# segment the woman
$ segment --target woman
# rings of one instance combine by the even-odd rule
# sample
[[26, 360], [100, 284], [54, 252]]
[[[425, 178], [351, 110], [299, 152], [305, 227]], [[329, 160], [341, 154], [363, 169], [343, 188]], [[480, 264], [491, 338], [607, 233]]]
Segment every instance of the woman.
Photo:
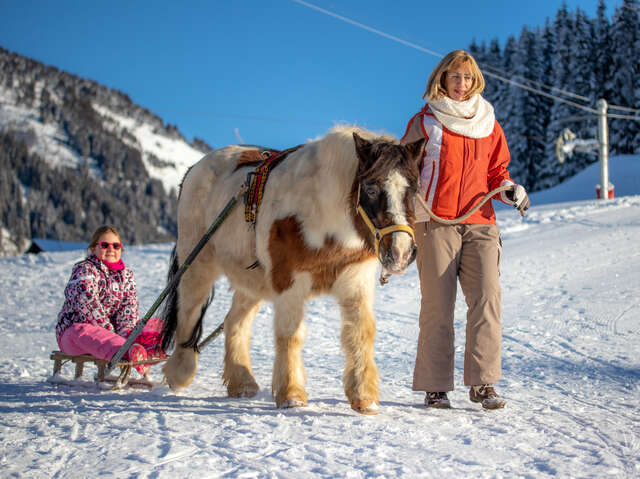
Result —
[[[92, 237], [88, 248], [89, 254], [86, 259], [75, 264], [69, 281], [65, 289], [65, 302], [59, 314], [56, 329], [57, 342], [62, 352], [73, 355], [89, 354], [101, 359], [110, 360], [125, 342], [127, 337], [138, 321], [138, 300], [133, 272], [127, 268], [122, 260], [123, 245], [118, 231], [113, 226], [102, 226], [96, 230]], [[151, 356], [164, 356], [160, 346], [161, 319], [152, 318], [124, 357], [132, 361], [142, 361]], [[147, 374], [149, 365], [139, 365], [135, 367], [141, 375]]]
[[[417, 262], [421, 286], [420, 329], [412, 389], [426, 392], [425, 405], [429, 407], [450, 408], [447, 392], [454, 390], [454, 311], [458, 278], [468, 306], [464, 366], [464, 384], [470, 387], [470, 399], [488, 409], [503, 408], [506, 402], [496, 393], [493, 384], [501, 378], [501, 291], [499, 283], [499, 269], [501, 242], [491, 201], [488, 201], [475, 213], [458, 225], [446, 225], [432, 221], [420, 205], [416, 205], [416, 240], [418, 248]], [[474, 58], [462, 49], [447, 54], [430, 75], [424, 97], [426, 104], [422, 110], [411, 118], [402, 142], [408, 143], [423, 137], [427, 139], [421, 172], [420, 193], [429, 207], [437, 216], [448, 219], [458, 218], [474, 207], [489, 191], [504, 185], [514, 185], [513, 190], [493, 197], [524, 211], [529, 207], [529, 201], [525, 188], [512, 182], [507, 169], [510, 157], [504, 133], [495, 118], [493, 107], [480, 95], [484, 88], [484, 79]]]

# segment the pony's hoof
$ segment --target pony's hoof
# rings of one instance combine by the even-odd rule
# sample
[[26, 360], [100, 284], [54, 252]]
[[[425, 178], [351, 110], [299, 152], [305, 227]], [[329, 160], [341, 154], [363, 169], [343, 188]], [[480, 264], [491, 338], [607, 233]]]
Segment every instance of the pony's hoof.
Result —
[[296, 398], [289, 398], [282, 402], [278, 407], [281, 408], [286, 409], [290, 408], [303, 407], [307, 406], [307, 405], [306, 401]]
[[162, 380], [162, 384], [169, 387], [169, 389], [173, 392], [178, 392], [183, 389], [185, 388], [177, 386], [176, 386], [172, 384], [172, 382], [168, 379], [166, 375], [164, 375]]
[[379, 410], [379, 406], [376, 401], [369, 399], [363, 399], [358, 401], [354, 401], [351, 405], [351, 408], [355, 411], [361, 414], [368, 415], [374, 415], [378, 414]]
[[181, 385], [168, 379], [167, 376], [164, 376], [163, 381], [163, 383], [169, 387], [171, 391], [175, 392], [179, 392], [183, 390], [188, 386], [184, 385]]
[[253, 385], [247, 385], [247, 386], [230, 389], [228, 389], [228, 396], [234, 398], [252, 398], [256, 396], [259, 390], [259, 388], [257, 384]]

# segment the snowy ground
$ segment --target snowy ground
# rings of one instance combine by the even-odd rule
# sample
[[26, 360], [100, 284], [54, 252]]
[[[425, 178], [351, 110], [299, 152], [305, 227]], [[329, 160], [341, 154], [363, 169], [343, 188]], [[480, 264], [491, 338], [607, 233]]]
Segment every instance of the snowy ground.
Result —
[[[640, 477], [640, 196], [624, 196], [603, 203], [592, 200], [534, 206], [523, 221], [513, 210], [500, 210], [499, 222], [504, 242], [502, 265], [503, 303], [503, 378], [496, 387], [509, 403], [504, 410], [486, 411], [471, 403], [461, 379], [465, 316], [464, 299], [459, 295], [456, 311], [456, 389], [451, 395], [453, 410], [425, 410], [422, 394], [410, 391], [416, 342], [419, 289], [415, 266], [377, 291], [375, 310], [377, 317], [376, 355], [381, 377], [381, 413], [376, 416], [360, 416], [349, 408], [341, 388], [342, 355], [340, 350], [338, 309], [331, 298], [321, 298], [310, 303], [307, 313], [308, 334], [304, 355], [308, 376], [309, 407], [278, 411], [269, 395], [273, 355], [269, 305], [264, 306], [254, 324], [253, 361], [261, 389], [256, 399], [227, 399], [220, 377], [223, 353], [221, 337], [204, 350], [194, 384], [178, 395], [164, 388], [115, 392], [48, 384], [52, 365], [48, 357], [55, 346], [54, 325], [67, 278], [80, 251], [0, 259], [0, 477], [245, 477], [317, 478], [322, 477]], [[129, 247], [125, 260], [135, 270], [144, 313], [163, 288], [171, 245]], [[206, 333], [220, 324], [231, 299], [226, 283], [218, 284], [215, 300], [207, 313]], [[546, 202], [541, 192], [538, 204]]]

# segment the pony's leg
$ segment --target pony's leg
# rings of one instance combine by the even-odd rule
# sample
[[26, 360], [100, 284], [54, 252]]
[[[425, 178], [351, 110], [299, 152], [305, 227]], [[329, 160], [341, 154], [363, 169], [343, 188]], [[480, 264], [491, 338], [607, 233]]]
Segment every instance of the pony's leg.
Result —
[[163, 372], [172, 390], [177, 391], [186, 387], [191, 383], [196, 372], [198, 355], [196, 349], [191, 346], [186, 347], [182, 345], [192, 339], [194, 331], [203, 315], [203, 309], [211, 292], [212, 287], [218, 275], [215, 263], [212, 258], [203, 251], [198, 258], [183, 275], [178, 286], [178, 315], [174, 351], [164, 367]]
[[227, 388], [228, 395], [232, 397], [253, 397], [258, 392], [259, 387], [254, 378], [251, 366], [250, 351], [251, 324], [260, 307], [261, 301], [236, 290], [233, 296], [232, 305], [224, 320], [225, 344], [225, 350], [223, 380]]
[[274, 302], [274, 323], [275, 345], [276, 352], [272, 380], [272, 392], [278, 408], [285, 408], [303, 406], [307, 406], [307, 395], [305, 389], [306, 376], [302, 361], [301, 352], [305, 336], [305, 327], [303, 323], [305, 295], [299, 288], [294, 288], [281, 295]]
[[[341, 309], [342, 317], [341, 343], [345, 356], [345, 368], [343, 378], [343, 382], [345, 393], [353, 409], [364, 414], [374, 414], [378, 413], [379, 395], [378, 385], [379, 379], [378, 370], [374, 360], [374, 339], [376, 331], [373, 309], [373, 291], [375, 287], [373, 282], [364, 281], [360, 279], [348, 284], [338, 281], [334, 288]], [[375, 272], [372, 280], [375, 281]]]

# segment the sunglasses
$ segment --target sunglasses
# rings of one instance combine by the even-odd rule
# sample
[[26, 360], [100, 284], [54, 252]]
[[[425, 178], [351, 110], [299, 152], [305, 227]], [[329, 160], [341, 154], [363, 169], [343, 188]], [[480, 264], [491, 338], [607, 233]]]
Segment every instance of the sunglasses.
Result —
[[99, 245], [101, 248], [105, 250], [109, 248], [109, 246], [112, 246], [114, 250], [118, 250], [122, 247], [121, 243], [117, 242], [115, 242], [111, 243], [103, 241], [104, 242], [100, 242]]

